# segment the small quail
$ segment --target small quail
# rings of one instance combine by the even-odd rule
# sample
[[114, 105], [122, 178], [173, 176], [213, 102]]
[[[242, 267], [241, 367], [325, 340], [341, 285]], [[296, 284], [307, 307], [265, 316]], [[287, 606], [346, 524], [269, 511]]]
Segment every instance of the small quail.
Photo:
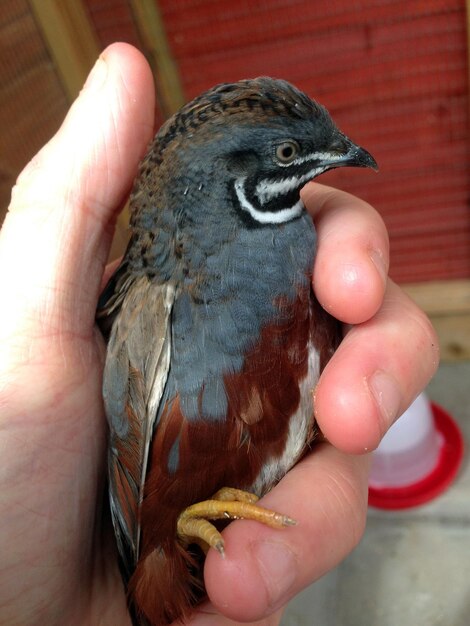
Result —
[[305, 184], [327, 170], [343, 166], [376, 167], [375, 159], [338, 130], [326, 110], [287, 82], [266, 77], [215, 86], [185, 106], [161, 127], [144, 159], [131, 196], [131, 237], [125, 256], [101, 296], [97, 318], [108, 341], [103, 390], [109, 428], [109, 488], [111, 512], [134, 623], [161, 626], [190, 615], [192, 607], [203, 597], [202, 568], [203, 554], [211, 546], [223, 553], [223, 539], [212, 520], [246, 517], [280, 528], [295, 522], [288, 517], [262, 508], [254, 504], [304, 455], [316, 437], [312, 393], [322, 369], [341, 340], [339, 323], [321, 308], [312, 290], [312, 272], [316, 247], [315, 227], [298, 194]]

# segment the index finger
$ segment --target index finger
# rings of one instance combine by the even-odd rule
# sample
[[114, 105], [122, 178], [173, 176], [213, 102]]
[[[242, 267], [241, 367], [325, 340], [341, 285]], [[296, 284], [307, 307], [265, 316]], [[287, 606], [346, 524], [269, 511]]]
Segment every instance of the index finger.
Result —
[[308, 183], [302, 191], [302, 198], [314, 220], [318, 236], [318, 249], [314, 268], [313, 279], [316, 296], [324, 308], [336, 318], [348, 324], [357, 324], [370, 319], [380, 308], [384, 295], [389, 265], [389, 245], [388, 236], [383, 220], [375, 210], [367, 203], [346, 192], [315, 183]]

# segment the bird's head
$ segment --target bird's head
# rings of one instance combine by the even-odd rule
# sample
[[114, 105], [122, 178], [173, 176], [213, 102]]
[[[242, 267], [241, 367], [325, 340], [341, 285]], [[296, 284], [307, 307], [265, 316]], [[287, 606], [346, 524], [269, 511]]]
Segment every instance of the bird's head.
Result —
[[308, 182], [329, 169], [346, 166], [377, 168], [376, 162], [368, 152], [355, 144], [336, 127], [326, 109], [286, 81], [263, 77], [214, 87], [186, 105], [161, 128], [154, 145], [153, 161], [165, 171], [178, 170], [180, 179], [179, 184], [181, 194], [190, 196], [194, 207], [194, 197], [201, 194], [207, 200], [208, 194], [220, 194], [222, 185], [228, 189], [240, 219], [254, 226], [285, 223], [300, 216], [304, 209], [300, 199], [300, 190]]

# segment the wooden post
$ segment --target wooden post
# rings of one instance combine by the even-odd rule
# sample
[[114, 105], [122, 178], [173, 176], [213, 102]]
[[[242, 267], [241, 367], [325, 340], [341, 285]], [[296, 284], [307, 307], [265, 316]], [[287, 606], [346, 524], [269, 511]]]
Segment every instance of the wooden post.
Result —
[[136, 26], [145, 51], [148, 55], [148, 59], [154, 73], [157, 86], [157, 98], [159, 99], [160, 107], [165, 117], [169, 117], [184, 104], [185, 100], [177, 66], [170, 49], [166, 35], [164, 24], [159, 9], [157, 0], [129, 0], [133, 13]]
[[100, 47], [86, 10], [81, 0], [30, 0], [30, 4], [56, 67], [67, 97], [70, 102], [77, 96], [89, 72], [100, 52]]

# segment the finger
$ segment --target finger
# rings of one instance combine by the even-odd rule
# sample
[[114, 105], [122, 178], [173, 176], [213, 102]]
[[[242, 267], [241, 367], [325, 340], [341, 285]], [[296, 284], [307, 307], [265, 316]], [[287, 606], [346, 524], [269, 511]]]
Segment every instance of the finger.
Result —
[[[207, 602], [196, 609], [196, 611], [188, 622], [183, 622], [179, 621], [172, 626], [240, 626], [240, 622], [231, 619], [222, 615], [214, 606]], [[247, 622], [243, 622], [243, 626], [279, 626], [283, 611], [279, 610], [273, 614], [259, 620]]]
[[151, 72], [145, 59], [137, 50], [125, 44], [116, 44], [104, 51], [58, 132], [22, 172], [13, 191], [11, 205], [0, 237], [0, 286], [3, 298], [9, 302], [8, 313], [3, 307], [1, 325], [5, 334], [22, 331], [27, 334], [68, 333], [83, 334], [92, 330], [97, 296], [113, 230], [110, 224], [135, 175], [138, 162], [152, 133], [154, 92]]
[[385, 289], [389, 260], [389, 245], [387, 232], [382, 220], [376, 211], [365, 202], [347, 193], [312, 182], [303, 189], [301, 197], [314, 218], [319, 243], [314, 268], [313, 280], [317, 297], [324, 308], [335, 317], [350, 324], [360, 323], [372, 317], [380, 307]]
[[205, 582], [212, 603], [229, 618], [242, 621], [261, 619], [282, 607], [303, 588], [337, 565], [358, 542], [363, 532], [367, 505], [367, 480], [368, 458], [345, 455], [327, 444], [321, 444], [298, 465], [262, 500], [261, 504], [297, 519], [297, 525], [283, 530], [273, 530], [255, 522], [242, 521], [231, 524], [224, 532], [226, 551], [225, 560], [211, 549], [206, 557]]
[[315, 413], [322, 432], [333, 445], [347, 452], [358, 453], [374, 449], [388, 429], [426, 385], [436, 370], [439, 359], [438, 341], [434, 329], [425, 314], [393, 283], [389, 282], [382, 308], [374, 318], [362, 324], [352, 327], [322, 374], [315, 393]]

